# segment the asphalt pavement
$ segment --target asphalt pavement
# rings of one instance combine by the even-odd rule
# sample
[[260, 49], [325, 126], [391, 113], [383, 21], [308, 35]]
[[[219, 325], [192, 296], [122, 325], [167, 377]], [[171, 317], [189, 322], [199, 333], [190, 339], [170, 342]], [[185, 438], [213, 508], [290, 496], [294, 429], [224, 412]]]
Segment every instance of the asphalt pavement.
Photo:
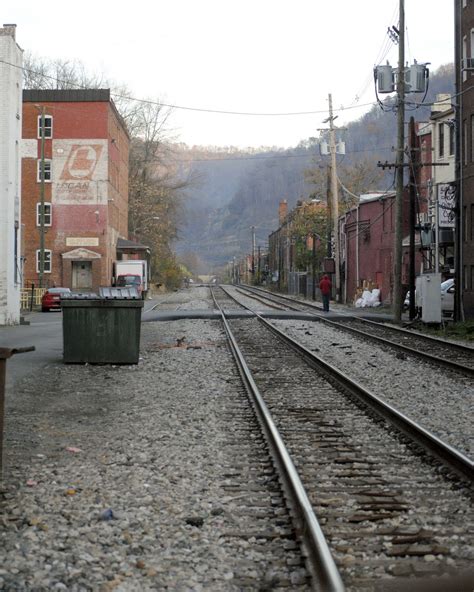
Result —
[[[7, 361], [7, 393], [14, 387], [15, 383], [33, 372], [37, 372], [47, 365], [62, 364], [63, 347], [62, 324], [62, 311], [53, 311], [48, 313], [36, 312], [28, 312], [24, 313], [25, 320], [30, 324], [11, 326], [0, 326], [0, 347], [13, 348], [35, 346], [35, 351], [13, 356]], [[145, 301], [142, 317], [143, 320], [172, 320], [173, 310], [158, 314], [153, 309], [160, 302], [159, 298]], [[340, 315], [358, 315], [371, 316], [368, 309], [348, 309], [339, 305], [334, 305], [331, 312]], [[378, 311], [373, 317], [381, 319], [389, 316]], [[195, 311], [194, 316], [199, 316], [199, 311]], [[213, 311], [205, 311], [206, 316]], [[180, 317], [184, 311], [180, 310]]]
[[[7, 360], [6, 385], [7, 394], [13, 389], [16, 382], [33, 372], [37, 372], [47, 365], [62, 364], [63, 348], [62, 321], [62, 311], [52, 311], [47, 313], [39, 312], [30, 312], [22, 313], [29, 324], [10, 326], [0, 326], [0, 347], [14, 348], [34, 346], [36, 351], [14, 355]], [[144, 303], [143, 318], [151, 312], [157, 301], [149, 300]]]

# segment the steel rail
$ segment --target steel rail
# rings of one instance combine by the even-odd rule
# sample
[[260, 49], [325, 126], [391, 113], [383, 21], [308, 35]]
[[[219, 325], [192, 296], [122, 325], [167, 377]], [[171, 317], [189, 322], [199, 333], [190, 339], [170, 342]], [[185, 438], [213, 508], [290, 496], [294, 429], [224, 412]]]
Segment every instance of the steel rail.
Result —
[[[448, 342], [445, 340], [440, 338], [411, 331], [402, 327], [390, 326], [389, 330], [395, 333], [399, 333], [405, 335], [415, 337], [425, 341], [439, 345], [446, 346], [464, 353], [471, 353], [474, 357], [474, 348], [454, 342]], [[380, 326], [379, 322], [357, 316], [357, 320], [364, 324]]]
[[287, 499], [291, 507], [296, 528], [301, 538], [308, 570], [312, 576], [314, 589], [329, 592], [344, 592], [345, 587], [313, 509], [297, 471], [270, 413], [268, 408], [262, 397], [228, 323], [225, 313], [217, 302], [212, 287], [211, 292], [216, 307], [220, 312], [232, 353], [236, 362], [247, 391], [251, 399], [280, 475]]
[[[306, 359], [317, 370], [325, 374], [327, 378], [339, 385], [344, 391], [349, 392], [364, 404], [368, 406], [381, 417], [388, 421], [392, 425], [394, 425], [412, 441], [428, 453], [440, 460], [452, 470], [470, 480], [474, 480], [474, 461], [427, 430], [367, 389], [296, 341], [277, 328], [259, 314], [252, 311], [257, 319], [297, 353]], [[221, 286], [225, 293], [231, 298], [236, 299]], [[242, 304], [243, 308], [249, 308]]]
[[[468, 352], [474, 356], [474, 348], [472, 347], [454, 342], [448, 342], [445, 340], [435, 336], [418, 333], [414, 333], [406, 328], [395, 326], [390, 326], [388, 330], [411, 336], [415, 336], [420, 339], [440, 345], [446, 345], [453, 349], [456, 349], [465, 353]], [[289, 302], [301, 304], [311, 309], [322, 310], [320, 307], [311, 302], [304, 301], [281, 294], [277, 294], [261, 288], [239, 285], [242, 290], [249, 290], [259, 292], [266, 295], [275, 296]], [[355, 318], [362, 323], [373, 325], [380, 325], [380, 322], [360, 317], [355, 317], [349, 314], [350, 318]], [[318, 317], [324, 321], [326, 317]]]
[[[383, 337], [366, 333], [362, 330], [350, 327], [345, 324], [314, 314], [316, 319], [336, 328], [353, 334], [373, 342], [381, 343], [400, 351], [416, 356], [421, 359], [463, 374], [470, 377], [474, 376], [474, 367], [470, 367], [426, 352], [415, 349], [407, 345], [400, 344]], [[407, 335], [427, 341], [427, 343], [432, 343], [456, 350], [471, 353], [474, 357], [474, 349], [458, 344], [452, 344], [436, 338], [417, 334], [413, 335], [411, 332], [404, 329], [388, 327], [388, 331], [401, 332]], [[313, 305], [278, 295], [277, 297], [286, 300], [292, 301], [310, 308], [315, 308]], [[375, 325], [380, 325], [374, 321], [352, 317], [357, 320]], [[288, 305], [288, 307], [295, 310], [295, 307]]]
[[[339, 323], [330, 319], [321, 319], [326, 323], [337, 328], [361, 337], [370, 341], [382, 343], [397, 350], [411, 354], [423, 360], [431, 362], [438, 366], [443, 366], [447, 368], [469, 376], [474, 376], [474, 367], [470, 367], [448, 359], [442, 358], [433, 354], [415, 349], [407, 345], [400, 344], [383, 337], [367, 333], [362, 330], [352, 327], [346, 326], [345, 323]], [[438, 344], [449, 348], [451, 344]]]

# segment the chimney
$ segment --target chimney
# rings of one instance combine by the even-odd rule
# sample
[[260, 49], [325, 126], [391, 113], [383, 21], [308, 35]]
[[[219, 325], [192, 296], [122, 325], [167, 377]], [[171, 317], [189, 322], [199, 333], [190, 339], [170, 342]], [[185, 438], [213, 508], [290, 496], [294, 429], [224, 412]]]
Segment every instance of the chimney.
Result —
[[16, 24], [3, 24], [3, 28], [0, 28], [0, 36], [11, 36], [15, 41], [16, 35]]
[[281, 200], [279, 204], [279, 224], [281, 225], [284, 221], [287, 216], [288, 209], [287, 200]]

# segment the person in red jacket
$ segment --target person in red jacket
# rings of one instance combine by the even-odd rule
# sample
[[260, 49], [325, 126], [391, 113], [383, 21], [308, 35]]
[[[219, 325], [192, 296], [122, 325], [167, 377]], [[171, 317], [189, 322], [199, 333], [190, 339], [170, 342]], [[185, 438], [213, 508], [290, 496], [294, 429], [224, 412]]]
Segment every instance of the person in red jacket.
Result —
[[319, 287], [321, 292], [323, 304], [323, 311], [328, 312], [329, 310], [329, 304], [331, 292], [332, 284], [328, 276], [324, 275], [319, 284]]

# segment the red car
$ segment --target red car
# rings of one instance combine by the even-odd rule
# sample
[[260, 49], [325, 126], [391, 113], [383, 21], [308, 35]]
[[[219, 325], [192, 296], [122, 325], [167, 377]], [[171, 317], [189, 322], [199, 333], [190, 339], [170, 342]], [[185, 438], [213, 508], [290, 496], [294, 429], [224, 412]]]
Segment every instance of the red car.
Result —
[[42, 312], [47, 312], [51, 310], [61, 310], [61, 295], [66, 294], [70, 294], [71, 292], [70, 288], [58, 287], [54, 287], [56, 288], [51, 288], [46, 291], [42, 298], [41, 309], [42, 307]]

